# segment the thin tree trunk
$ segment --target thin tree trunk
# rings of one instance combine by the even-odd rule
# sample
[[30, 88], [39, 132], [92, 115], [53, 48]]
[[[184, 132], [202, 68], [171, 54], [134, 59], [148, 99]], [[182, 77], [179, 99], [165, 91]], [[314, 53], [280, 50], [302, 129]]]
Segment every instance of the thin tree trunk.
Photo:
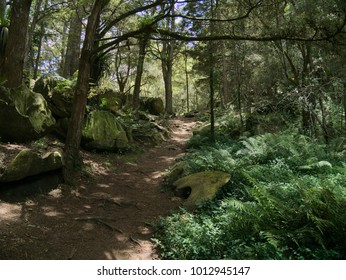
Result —
[[40, 60], [42, 47], [43, 35], [45, 31], [45, 28], [43, 24], [41, 24], [40, 36], [39, 41], [37, 53], [34, 66], [33, 79], [37, 80], [38, 74], [39, 64]]
[[81, 37], [82, 29], [82, 22], [80, 16], [80, 12], [74, 11], [71, 17], [69, 30], [66, 50], [62, 72], [62, 76], [66, 78], [71, 78], [76, 71], [78, 70], [80, 54]]
[[[211, 40], [211, 42], [209, 42], [209, 49], [208, 47], [209, 55], [209, 76], [210, 94], [209, 99], [210, 97], [210, 124], [211, 122], [210, 131], [210, 140], [213, 144], [215, 141], [215, 121], [214, 100], [214, 64], [215, 62], [213, 53], [214, 51], [214, 44]], [[213, 22], [210, 22], [210, 35], [213, 36], [215, 32], [215, 27]], [[211, 0], [211, 18], [215, 17], [214, 16], [214, 0]]]
[[32, 0], [14, 0], [12, 4], [11, 23], [10, 22], [8, 42], [6, 47], [4, 63], [3, 68], [1, 72], [1, 76], [5, 78], [6, 82], [5, 85], [10, 88], [15, 88], [21, 86], [23, 80], [24, 60], [26, 52], [26, 44], [27, 32], [29, 21], [29, 16]]
[[92, 11], [88, 19], [87, 28], [80, 59], [79, 70], [71, 117], [66, 140], [64, 157], [65, 161], [63, 169], [63, 173], [65, 181], [70, 184], [73, 183], [73, 179], [77, 168], [80, 164], [80, 158], [79, 153], [81, 138], [83, 121], [84, 117], [87, 98], [89, 87], [89, 81], [91, 64], [92, 54], [96, 32], [99, 22], [99, 16], [104, 6], [108, 4], [110, 0], [95, 0]]
[[186, 88], [186, 98], [187, 102], [186, 104], [187, 108], [187, 112], [191, 111], [190, 110], [190, 106], [189, 87], [189, 81], [188, 64], [188, 58], [186, 46], [185, 47], [184, 59], [185, 63], [185, 72]]
[[221, 47], [222, 45], [222, 54], [223, 52], [222, 59], [222, 106], [225, 107], [230, 101], [230, 93], [229, 84], [228, 73], [229, 71], [228, 66], [226, 53], [226, 49], [225, 42], [222, 42]]
[[139, 55], [137, 65], [137, 70], [133, 94], [133, 101], [132, 106], [133, 104], [133, 108], [136, 112], [139, 108], [140, 102], [140, 96], [141, 86], [142, 76], [144, 68], [144, 64], [146, 52], [146, 47], [148, 40], [149, 39], [142, 37], [139, 41]]
[[[315, 117], [314, 110], [316, 106], [316, 97], [314, 93], [305, 90], [305, 93], [303, 93], [302, 116], [302, 128], [305, 133], [311, 137], [316, 134], [316, 121]], [[307, 84], [309, 76], [312, 71], [313, 67], [312, 52], [312, 47], [310, 43], [305, 43], [300, 46], [300, 50], [303, 58], [303, 63], [302, 76], [301, 87], [304, 88]]]
[[59, 67], [58, 72], [58, 74], [62, 76], [63, 75], [63, 71], [65, 63], [66, 51], [67, 47], [68, 28], [69, 22], [65, 21], [64, 20], [63, 30], [61, 38], [61, 46], [60, 50], [61, 58]]
[[[162, 61], [162, 69], [164, 81], [165, 91], [165, 111], [167, 115], [171, 115], [173, 112], [173, 99], [172, 78], [172, 74], [173, 66], [172, 59], [168, 57], [166, 61]], [[168, 55], [169, 57], [171, 52], [171, 51], [167, 49]], [[168, 46], [166, 47], [169, 49], [172, 47]]]
[[[115, 55], [115, 72], [120, 93], [122, 97], [126, 101], [125, 90], [125, 88], [130, 76], [131, 62], [131, 56], [130, 52], [131, 50], [130, 45], [128, 40], [126, 43], [126, 48], [128, 52], [127, 57], [126, 64], [127, 62], [126, 72], [124, 75], [121, 70], [121, 66], [123, 65], [122, 53], [120, 47], [120, 45], [118, 45], [116, 54]], [[123, 106], [126, 102], [122, 102]]]
[[[43, 0], [37, 0], [35, 4], [35, 6], [33, 15], [30, 26], [28, 29], [28, 32], [26, 42], [26, 52], [24, 64], [25, 71], [26, 71], [29, 77], [30, 77], [30, 73], [34, 65], [34, 52], [32, 47], [33, 35], [36, 27], [38, 23], [40, 13]], [[46, 8], [48, 3], [47, 0], [46, 0], [44, 4], [45, 8]], [[40, 44], [42, 40], [40, 37]], [[42, 29], [42, 24], [41, 26], [41, 31]], [[41, 48], [41, 46], [38, 47]]]
[[[172, 81], [173, 71], [173, 65], [174, 53], [175, 43], [172, 39], [171, 41], [163, 41], [163, 45], [161, 57], [162, 71], [164, 80], [165, 88], [165, 112], [168, 116], [173, 114], [173, 85]], [[174, 8], [174, 4], [175, 0], [171, 0], [169, 4], [171, 7], [171, 13], [172, 17], [167, 17], [167, 28], [173, 33], [175, 29]]]

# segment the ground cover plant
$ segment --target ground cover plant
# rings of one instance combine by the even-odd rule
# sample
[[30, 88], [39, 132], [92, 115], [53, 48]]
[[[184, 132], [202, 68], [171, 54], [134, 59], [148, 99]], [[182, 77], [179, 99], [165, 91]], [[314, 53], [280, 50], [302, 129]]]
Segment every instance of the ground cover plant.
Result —
[[326, 146], [318, 143], [314, 140], [291, 130], [275, 134], [270, 133], [242, 139], [238, 141], [221, 139], [212, 145], [204, 140], [199, 143], [193, 138], [191, 142], [193, 149], [184, 159], [188, 164], [191, 173], [207, 170], [217, 170], [229, 172], [232, 178], [229, 184], [220, 192], [215, 200], [199, 205], [195, 211], [189, 212], [184, 209], [158, 221], [158, 232], [155, 239], [161, 251], [161, 257], [168, 259], [346, 259], [346, 185], [345, 152], [341, 149], [339, 144]]

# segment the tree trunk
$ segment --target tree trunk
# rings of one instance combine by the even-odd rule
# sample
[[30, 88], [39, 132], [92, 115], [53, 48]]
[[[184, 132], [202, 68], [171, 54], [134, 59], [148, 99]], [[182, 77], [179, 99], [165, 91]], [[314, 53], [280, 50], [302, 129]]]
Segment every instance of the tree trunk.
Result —
[[173, 91], [172, 87], [173, 63], [173, 50], [172, 43], [163, 42], [163, 54], [166, 58], [162, 59], [162, 71], [164, 80], [165, 92], [165, 111], [167, 115], [171, 115], [173, 112]]
[[[28, 76], [29, 77], [30, 77], [30, 73], [32, 69], [34, 66], [34, 52], [32, 47], [34, 31], [38, 23], [40, 11], [41, 11], [41, 7], [43, 3], [43, 0], [37, 0], [35, 4], [34, 12], [32, 18], [30, 26], [28, 29], [27, 37], [26, 42], [26, 52], [24, 60], [24, 68]], [[45, 9], [46, 8], [48, 3], [47, 0], [46, 0], [44, 4]], [[44, 28], [42, 24], [41, 27], [41, 31], [45, 29]], [[41, 45], [41, 43], [42, 39], [42, 36], [39, 40]], [[41, 48], [40, 44], [38, 47], [40, 52]], [[40, 57], [40, 55], [39, 55], [35, 58]]]
[[[126, 99], [125, 92], [125, 88], [130, 76], [131, 62], [131, 55], [130, 51], [131, 51], [130, 45], [128, 40], [126, 43], [126, 48], [128, 52], [127, 54], [126, 65], [126, 70], [123, 74], [122, 67], [124, 64], [122, 55], [123, 55], [119, 44], [117, 47], [117, 51], [115, 55], [115, 73], [120, 93], [122, 97], [122, 98]], [[122, 101], [122, 105], [126, 104]]]
[[79, 70], [71, 117], [66, 140], [64, 157], [65, 163], [63, 169], [63, 173], [65, 181], [70, 184], [73, 183], [73, 180], [76, 170], [80, 163], [79, 153], [84, 115], [89, 87], [89, 80], [92, 55], [96, 31], [99, 21], [99, 16], [104, 6], [108, 4], [110, 0], [95, 0], [92, 11], [88, 19], [85, 38], [84, 41], [79, 66]]
[[[316, 120], [315, 116], [314, 111], [316, 107], [316, 97], [314, 92], [310, 92], [305, 89], [305, 92], [303, 92], [302, 115], [302, 128], [304, 132], [311, 137], [315, 136], [316, 132]], [[301, 86], [303, 90], [307, 85], [309, 77], [313, 69], [312, 48], [311, 43], [305, 43], [300, 45], [300, 49], [302, 56], [303, 60], [302, 77]]]
[[140, 38], [139, 43], [139, 55], [137, 65], [137, 70], [133, 94], [133, 108], [136, 112], [139, 108], [140, 104], [140, 95], [142, 76], [144, 68], [144, 63], [146, 52], [146, 47], [148, 40], [149, 39], [142, 37], [144, 38]]
[[12, 4], [11, 22], [10, 22], [8, 42], [6, 48], [3, 68], [1, 70], [1, 75], [6, 81], [5, 85], [10, 88], [15, 88], [21, 86], [23, 79], [24, 60], [26, 52], [26, 44], [27, 32], [29, 20], [29, 16], [32, 0], [14, 0]]
[[[173, 64], [174, 52], [175, 42], [172, 40], [168, 41], [163, 41], [163, 45], [161, 55], [161, 60], [162, 70], [165, 88], [165, 114], [169, 115], [173, 114], [173, 86], [172, 82], [173, 70]], [[171, 9], [171, 13], [172, 17], [167, 17], [167, 28], [172, 32], [176, 31], [175, 30], [174, 7], [174, 0], [171, 0], [169, 4], [172, 8]]]
[[82, 29], [82, 20], [78, 11], [75, 11], [72, 15], [70, 21], [70, 27], [69, 29], [67, 45], [62, 72], [62, 76], [66, 78], [71, 78], [76, 71], [78, 70], [80, 54], [81, 37]]
[[3, 65], [4, 63], [6, 46], [8, 41], [8, 28], [6, 24], [6, 10], [7, 4], [6, 0], [0, 0], [0, 74], [2, 75], [1, 70], [2, 72]]
[[39, 63], [40, 61], [42, 47], [42, 43], [45, 30], [45, 28], [43, 24], [41, 24], [40, 30], [40, 34], [39, 36], [37, 54], [35, 60], [34, 66], [33, 79], [36, 80], [38, 76]]
[[186, 100], [187, 112], [191, 111], [190, 110], [190, 102], [189, 85], [189, 81], [188, 64], [188, 56], [186, 46], [185, 47], [184, 57], [185, 67], [185, 73], [186, 89]]
[[223, 52], [222, 59], [222, 105], [225, 106], [230, 102], [230, 90], [228, 73], [229, 71], [228, 63], [226, 53], [226, 43], [224, 42], [223, 41], [221, 45], [222, 47], [222, 54]]
[[[210, 131], [210, 140], [213, 144], [215, 141], [215, 121], [214, 100], [214, 65], [215, 63], [213, 51], [214, 51], [215, 44], [211, 41], [212, 42], [209, 42], [209, 72], [209, 81], [210, 91], [209, 95], [210, 101], [210, 124], [211, 122]], [[210, 34], [212, 37], [215, 33], [215, 29], [214, 22], [210, 22]], [[211, 18], [215, 17], [214, 16], [214, 0], [211, 0]]]

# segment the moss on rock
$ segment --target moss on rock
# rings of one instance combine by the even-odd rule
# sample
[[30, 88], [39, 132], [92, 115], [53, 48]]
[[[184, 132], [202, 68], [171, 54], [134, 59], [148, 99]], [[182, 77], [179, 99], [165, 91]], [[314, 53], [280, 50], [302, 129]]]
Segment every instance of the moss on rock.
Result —
[[20, 180], [24, 178], [43, 173], [54, 170], [60, 169], [62, 166], [62, 153], [59, 151], [52, 151], [42, 155], [35, 151], [30, 149], [24, 149], [18, 153], [10, 163], [9, 163], [0, 177], [0, 182], [11, 182]]
[[87, 119], [82, 135], [83, 137], [82, 142], [83, 146], [87, 149], [104, 150], [108, 150], [123, 149], [129, 147], [129, 142], [125, 131], [122, 126], [111, 112], [105, 111], [93, 111], [88, 115]]
[[194, 207], [198, 203], [202, 202], [209, 199], [213, 199], [220, 188], [227, 184], [231, 177], [230, 174], [224, 172], [218, 171], [205, 171], [186, 176], [178, 180], [173, 184], [176, 188], [176, 193], [180, 196], [187, 198], [184, 204], [187, 207]]
[[13, 89], [8, 89], [0, 86], [0, 135], [1, 141], [10, 142], [26, 142], [40, 138], [43, 135], [55, 124], [55, 120], [52, 116], [51, 112], [48, 107], [46, 101], [41, 94], [35, 93], [25, 86]]

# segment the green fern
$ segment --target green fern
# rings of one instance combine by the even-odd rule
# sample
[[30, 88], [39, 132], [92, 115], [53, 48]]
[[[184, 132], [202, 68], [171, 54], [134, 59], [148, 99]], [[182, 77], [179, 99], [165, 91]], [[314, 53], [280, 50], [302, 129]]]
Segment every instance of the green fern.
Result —
[[[206, 203], [192, 214], [184, 211], [162, 220], [156, 238], [165, 258], [178, 259], [216, 259], [220, 258], [243, 259], [344, 259], [346, 255], [346, 166], [344, 156], [331, 152], [327, 148], [304, 136], [284, 134], [266, 134], [245, 139], [239, 144], [229, 146], [217, 144], [195, 152], [186, 158], [192, 170], [202, 171], [207, 168], [223, 169], [232, 174], [232, 179], [226, 187], [223, 195], [217, 196], [218, 200]], [[302, 170], [298, 167], [306, 165], [314, 171]]]

